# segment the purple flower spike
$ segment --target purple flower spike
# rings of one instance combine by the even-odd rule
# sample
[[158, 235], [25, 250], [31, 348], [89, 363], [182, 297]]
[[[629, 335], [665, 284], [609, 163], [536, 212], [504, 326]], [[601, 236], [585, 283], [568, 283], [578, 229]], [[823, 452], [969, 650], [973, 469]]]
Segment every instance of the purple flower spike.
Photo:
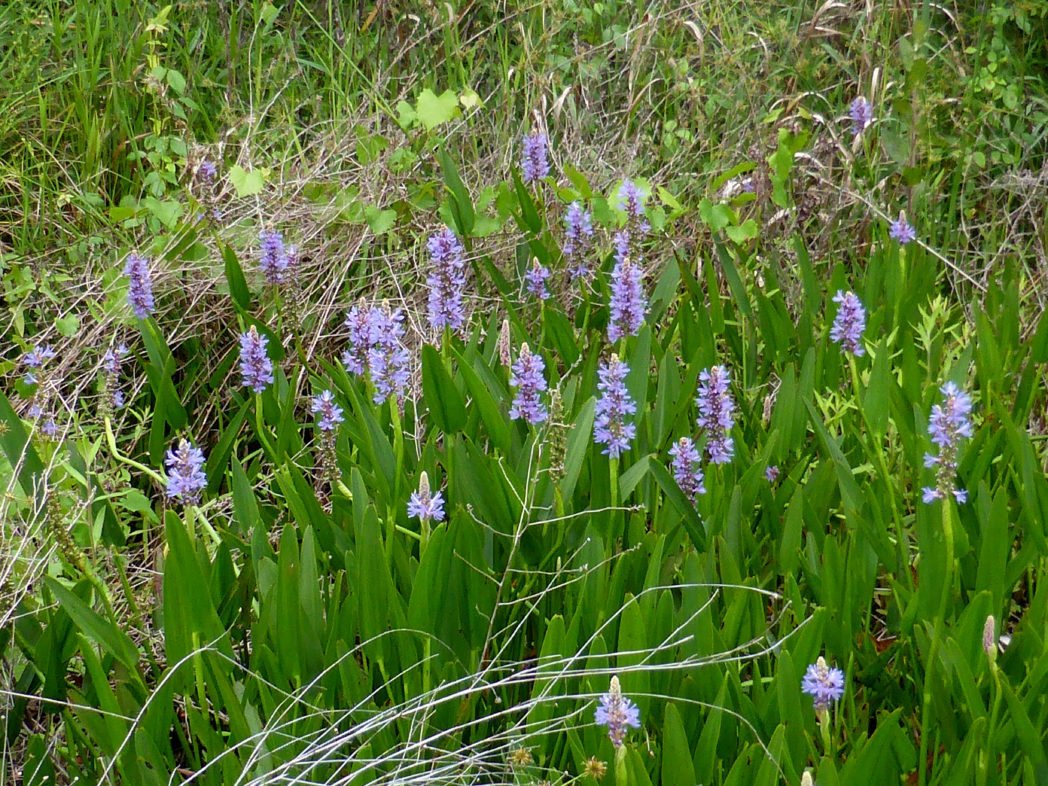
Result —
[[547, 281], [551, 274], [549, 268], [542, 265], [535, 259], [530, 269], [526, 272], [525, 277], [527, 291], [533, 296], [541, 300], [545, 300], [550, 297], [550, 293], [547, 287]]
[[400, 309], [390, 311], [388, 304], [384, 303], [381, 308], [371, 308], [368, 321], [367, 360], [372, 383], [376, 390], [373, 400], [377, 405], [394, 396], [398, 401], [402, 399], [410, 377], [409, 366], [410, 353], [402, 345], [404, 315]]
[[430, 237], [427, 244], [434, 270], [427, 278], [429, 321], [434, 331], [439, 332], [448, 327], [454, 330], [460, 329], [465, 323], [463, 296], [466, 283], [466, 264], [463, 246], [453, 231], [447, 228]]
[[513, 401], [509, 412], [511, 419], [523, 419], [528, 423], [533, 425], [541, 423], [547, 419], [548, 413], [542, 398], [547, 388], [547, 383], [544, 377], [544, 362], [540, 355], [532, 354], [526, 342], [522, 347], [517, 362], [511, 367], [510, 384], [517, 389], [517, 394]]
[[701, 466], [701, 456], [693, 441], [689, 438], [683, 437], [670, 450], [670, 454], [673, 458], [672, 465], [674, 476], [680, 488], [694, 505], [699, 495], [705, 494], [704, 475]]
[[588, 277], [590, 270], [584, 257], [592, 242], [594, 232], [591, 212], [584, 210], [582, 205], [577, 201], [570, 204], [564, 219], [566, 227], [563, 248], [564, 257], [569, 263], [569, 274], [572, 282]]
[[620, 684], [617, 676], [612, 676], [609, 691], [600, 697], [600, 704], [595, 711], [595, 721], [597, 725], [607, 726], [609, 737], [615, 747], [622, 747], [628, 727], [640, 728], [639, 708], [629, 699], [622, 695]]
[[614, 342], [625, 335], [637, 335], [643, 325], [645, 313], [647, 309], [647, 299], [642, 282], [643, 271], [629, 259], [625, 259], [613, 268], [611, 283], [610, 308], [610, 316], [608, 328], [608, 340]]
[[815, 664], [809, 666], [802, 680], [802, 692], [812, 696], [815, 710], [828, 710], [832, 704], [842, 698], [845, 688], [845, 675], [840, 669], [828, 667], [824, 658], [820, 656]]
[[853, 125], [853, 135], [858, 136], [867, 128], [872, 124], [874, 120], [872, 107], [865, 97], [859, 96], [853, 100], [850, 106], [849, 112]]
[[206, 486], [207, 480], [202, 468], [205, 461], [203, 452], [183, 438], [179, 443], [177, 449], [173, 448], [167, 451], [165, 461], [168, 474], [167, 497], [180, 500], [183, 504], [194, 504], [199, 501], [200, 493]]
[[773, 483], [776, 482], [780, 474], [778, 466], [771, 465], [773, 466], [767, 466], [765, 472], [765, 476], [769, 483]]
[[278, 231], [263, 231], [259, 234], [260, 246], [260, 253], [259, 266], [267, 283], [274, 286], [282, 284], [286, 279], [290, 261], [284, 242], [282, 234]]
[[420, 479], [420, 483], [418, 491], [412, 493], [407, 508], [408, 518], [418, 518], [424, 522], [433, 521], [442, 522], [445, 517], [443, 496], [439, 490], [432, 496], [427, 472], [422, 472]]
[[155, 309], [151, 278], [147, 259], [131, 252], [126, 259], [124, 273], [129, 278], [128, 300], [136, 317], [140, 319], [146, 319]]
[[36, 344], [33, 349], [24, 353], [21, 360], [22, 364], [28, 369], [32, 369], [23, 376], [23, 381], [28, 385], [33, 385], [38, 383], [38, 378], [36, 372], [42, 367], [45, 362], [54, 358], [55, 353], [51, 346], [46, 344]]
[[831, 340], [842, 345], [842, 350], [858, 357], [866, 354], [861, 342], [866, 320], [865, 310], [860, 300], [854, 293], [838, 291], [832, 300], [840, 305], [830, 332]]
[[627, 364], [620, 361], [614, 353], [607, 361], [603, 361], [598, 370], [598, 391], [602, 394], [595, 406], [594, 439], [596, 443], [607, 445], [602, 453], [616, 459], [629, 448], [629, 444], [636, 434], [636, 425], [625, 420], [626, 416], [635, 414], [636, 406], [625, 386], [625, 379], [629, 371]]
[[730, 432], [734, 424], [734, 404], [730, 391], [730, 373], [725, 366], [716, 366], [699, 374], [700, 383], [697, 401], [699, 410], [698, 425], [707, 432], [707, 450], [711, 463], [724, 464], [730, 462], [733, 456], [734, 446]]
[[240, 367], [242, 378], [242, 386], [249, 387], [256, 393], [262, 393], [274, 380], [272, 363], [268, 356], [266, 349], [268, 342], [268, 338], [258, 333], [256, 327], [252, 325], [249, 330], [240, 336]]
[[522, 171], [523, 182], [529, 184], [537, 181], [547, 176], [550, 170], [547, 157], [547, 137], [539, 131], [533, 131], [523, 140]]
[[620, 187], [615, 204], [617, 208], [625, 211], [630, 222], [640, 222], [645, 212], [644, 201], [647, 194], [629, 179], [624, 179]]
[[342, 361], [348, 372], [359, 376], [365, 374], [367, 355], [370, 347], [369, 342], [369, 336], [370, 310], [361, 303], [350, 310], [343, 324], [349, 331], [349, 346], [342, 356]]
[[330, 390], [324, 390], [312, 399], [312, 412], [320, 416], [317, 426], [320, 431], [333, 432], [337, 425], [343, 422], [343, 411], [335, 402], [333, 394]]
[[108, 374], [115, 376], [119, 374], [122, 366], [123, 361], [129, 351], [126, 345], [122, 343], [115, 348], [108, 349], [104, 355], [102, 363], [104, 371]]
[[22, 363], [29, 368], [40, 368], [44, 362], [54, 358], [56, 354], [50, 345], [44, 344], [45, 345], [38, 344], [33, 347], [35, 348], [23, 354]]
[[928, 505], [935, 500], [945, 498], [947, 493], [953, 494], [959, 504], [966, 503], [968, 495], [966, 490], [953, 487], [957, 466], [957, 455], [961, 439], [973, 437], [971, 420], [972, 402], [969, 395], [952, 382], [946, 382], [940, 390], [944, 397], [943, 404], [933, 406], [928, 429], [931, 440], [939, 449], [939, 455], [926, 454], [924, 458], [925, 467], [936, 469], [936, 486], [922, 488], [922, 501]]
[[201, 179], [206, 183], [210, 183], [215, 177], [217, 173], [217, 167], [215, 163], [205, 158], [200, 164], [198, 168], [198, 172]]
[[890, 237], [900, 243], [900, 245], [904, 245], [916, 239], [916, 233], [914, 227], [908, 223], [904, 211], [900, 211], [898, 220], [891, 223], [889, 234]]

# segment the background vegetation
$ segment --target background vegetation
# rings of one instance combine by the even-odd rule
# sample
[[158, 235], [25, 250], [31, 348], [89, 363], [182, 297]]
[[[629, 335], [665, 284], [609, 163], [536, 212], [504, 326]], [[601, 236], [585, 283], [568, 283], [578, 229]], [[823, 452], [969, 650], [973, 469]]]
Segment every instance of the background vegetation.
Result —
[[[0, 14], [0, 263], [4, 300], [0, 529], [0, 783], [590, 783], [606, 767], [601, 783], [795, 784], [807, 768], [818, 783], [1048, 783], [1048, 557], [1045, 429], [1048, 9], [1040, 2], [470, 2], [135, 2], [131, 0], [8, 0]], [[412, 377], [402, 411], [341, 366], [349, 308], [385, 300], [405, 311]], [[737, 411], [734, 461], [706, 467], [706, 492], [693, 507], [668, 470], [670, 446], [695, 432], [698, 373], [719, 363], [731, 368]], [[606, 339], [613, 234], [625, 219], [614, 198], [624, 177], [644, 185], [652, 230], [642, 249], [649, 308], [643, 329], [612, 346]], [[961, 447], [958, 481], [969, 501], [922, 504], [930, 413], [948, 379], [974, 395], [974, 436]], [[468, 330], [436, 337], [426, 326], [427, 237], [447, 225], [463, 239], [470, 260]], [[637, 436], [614, 462], [592, 440], [598, 364], [614, 349], [629, 366]], [[563, 402], [540, 427], [513, 420], [505, 344], [515, 360], [527, 341]], [[563, 212], [574, 199], [591, 208], [597, 228], [591, 285], [565, 282]], [[197, 507], [164, 496], [164, 453], [183, 437], [205, 450], [207, 486]], [[298, 248], [297, 286], [274, 292], [258, 272], [258, 234], [277, 229]], [[613, 674], [640, 710], [641, 726], [617, 749], [592, 715]], [[854, 290], [868, 309], [864, 357], [848, 357], [829, 337], [837, 290]], [[325, 486], [309, 399], [329, 388], [346, 414], [335, 445], [337, 483]], [[268, 338], [277, 381], [258, 396], [239, 385], [238, 337], [252, 325]], [[821, 722], [800, 680], [819, 655], [846, 673], [845, 695]], [[150, 258], [157, 309], [147, 320], [131, 315], [123, 262], [132, 251]], [[538, 185], [519, 182], [522, 136], [533, 128], [548, 134], [552, 174]], [[447, 521], [426, 525], [406, 514], [423, 472], [446, 499]], [[130, 348], [119, 381], [127, 405], [110, 411], [103, 353], [123, 343]], [[553, 268], [553, 298], [539, 304], [521, 283], [534, 258]], [[24, 354], [39, 344], [55, 349], [41, 382], [26, 385]], [[857, 95], [871, 101], [875, 123], [856, 137], [847, 109]], [[903, 209], [918, 239], [902, 247], [888, 234]], [[28, 415], [31, 402], [46, 402], [56, 433]]]

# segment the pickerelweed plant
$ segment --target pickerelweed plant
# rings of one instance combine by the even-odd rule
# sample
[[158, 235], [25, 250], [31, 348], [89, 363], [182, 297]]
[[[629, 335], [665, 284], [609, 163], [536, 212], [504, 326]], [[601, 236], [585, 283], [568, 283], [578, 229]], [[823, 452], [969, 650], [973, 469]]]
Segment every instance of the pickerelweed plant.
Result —
[[[359, 784], [570, 783], [664, 784], [897, 783], [1035, 783], [1045, 762], [1045, 547], [1044, 388], [1048, 332], [1036, 268], [1038, 187], [1021, 162], [1036, 161], [1043, 110], [1035, 99], [981, 109], [982, 83], [942, 78], [946, 62], [1037, 98], [1038, 46], [996, 48], [1022, 28], [1015, 10], [991, 1], [986, 25], [964, 10], [907, 18], [877, 6], [860, 23], [820, 10], [807, 46], [755, 4], [725, 5], [698, 27], [683, 9], [561, 3], [421, 15], [320, 13], [309, 3], [117, 5], [68, 0], [69, 25], [16, 0], [0, 6], [12, 42], [4, 116], [10, 176], [0, 237], [8, 341], [0, 368], [11, 391], [62, 422], [52, 441], [6, 392], [0, 399], [0, 614], [0, 781], [65, 784]], [[901, 206], [918, 241], [890, 224]], [[971, 426], [972, 399], [989, 428]], [[997, 122], [1010, 133], [980, 139]]]

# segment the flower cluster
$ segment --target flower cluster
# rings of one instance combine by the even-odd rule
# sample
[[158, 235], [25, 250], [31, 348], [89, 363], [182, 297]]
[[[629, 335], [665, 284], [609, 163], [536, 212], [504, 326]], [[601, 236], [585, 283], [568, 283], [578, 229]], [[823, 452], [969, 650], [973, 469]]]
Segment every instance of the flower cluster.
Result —
[[330, 390], [324, 390], [312, 399], [311, 411], [320, 416], [316, 427], [323, 432], [333, 432], [339, 423], [344, 422], [343, 411], [335, 402], [333, 394]]
[[734, 412], [735, 406], [730, 391], [730, 373], [725, 366], [716, 366], [700, 373], [700, 382], [697, 403], [699, 411], [698, 426], [707, 432], [707, 442], [706, 447], [711, 463], [722, 464], [730, 462], [733, 456], [734, 446], [730, 432], [734, 425]]
[[961, 438], [970, 438], [973, 433], [970, 419], [972, 404], [971, 397], [952, 382], [947, 382], [939, 389], [944, 397], [943, 404], [933, 406], [928, 430], [932, 441], [939, 449], [938, 455], [926, 454], [924, 458], [925, 468], [936, 467], [936, 486], [923, 488], [923, 501], [929, 504], [935, 500], [944, 498], [947, 493], [952, 493], [959, 504], [967, 501], [967, 490], [953, 487], [957, 464], [957, 454]]
[[525, 274], [525, 279], [527, 290], [531, 295], [541, 300], [545, 300], [550, 297], [550, 293], [547, 287], [547, 281], [551, 274], [550, 269], [539, 262], [538, 259], [534, 259], [531, 267]]
[[118, 388], [119, 378], [123, 362], [129, 351], [125, 344], [121, 344], [116, 347], [107, 349], [102, 359], [103, 381], [103, 410], [107, 415], [113, 409], [120, 409], [124, 404], [125, 400], [123, 392]]
[[213, 181], [217, 173], [217, 167], [215, 163], [208, 159], [204, 159], [199, 165], [197, 171], [198, 175], [203, 182], [209, 184]]
[[399, 309], [391, 310], [386, 302], [380, 307], [370, 309], [367, 360], [371, 380], [375, 390], [373, 401], [380, 404], [393, 396], [398, 401], [402, 399], [410, 377], [409, 368], [409, 353], [402, 343], [402, 339], [405, 332], [403, 312]]
[[628, 727], [639, 728], [640, 724], [639, 708], [629, 699], [622, 694], [620, 684], [617, 676], [612, 676], [609, 691], [600, 697], [600, 704], [595, 711], [595, 723], [608, 727], [608, 735], [614, 746], [622, 747]]
[[867, 128], [872, 124], [874, 120], [872, 107], [865, 97], [859, 96], [852, 101], [849, 111], [853, 126], [853, 135], [858, 136]]
[[342, 410], [335, 402], [333, 394], [330, 390], [325, 390], [313, 397], [311, 404], [312, 412], [319, 416], [317, 427], [320, 435], [316, 449], [317, 455], [316, 463], [317, 469], [314, 480], [314, 485], [318, 499], [326, 513], [331, 513], [332, 505], [329, 490], [336, 482], [339, 476], [339, 470], [336, 451], [336, 428], [344, 419]]
[[242, 379], [242, 386], [251, 388], [255, 393], [262, 393], [274, 380], [272, 363], [267, 352], [268, 337], [259, 333], [253, 324], [247, 332], [240, 336], [240, 368]]
[[449, 227], [430, 237], [427, 244], [434, 270], [427, 278], [429, 319], [432, 329], [438, 333], [447, 327], [457, 331], [465, 324], [464, 293], [466, 282], [466, 260], [463, 246], [453, 231]]
[[833, 302], [838, 303], [839, 308], [831, 328], [830, 337], [835, 342], [841, 344], [843, 350], [857, 356], [865, 355], [865, 350], [861, 342], [863, 333], [865, 329], [866, 315], [863, 305], [857, 296], [852, 292], [838, 291], [833, 298]]
[[595, 406], [594, 439], [596, 443], [607, 445], [602, 453], [616, 459], [629, 448], [629, 443], [636, 435], [636, 427], [634, 423], [626, 421], [626, 416], [636, 413], [636, 406], [625, 386], [625, 379], [629, 371], [627, 364], [621, 361], [613, 354], [609, 359], [601, 363], [598, 372], [598, 390], [601, 394]]
[[544, 377], [544, 362], [540, 355], [531, 353], [526, 342], [522, 347], [517, 362], [511, 367], [510, 384], [518, 390], [509, 412], [511, 419], [523, 419], [530, 424], [539, 424], [547, 419], [548, 414], [542, 398], [548, 386]]
[[707, 493], [704, 484], [704, 476], [701, 466], [701, 456], [692, 439], [683, 436], [670, 450], [670, 454], [673, 458], [672, 465], [673, 474], [680, 488], [693, 504], [697, 501], [698, 496]]
[[568, 262], [568, 272], [572, 282], [588, 277], [590, 269], [585, 256], [592, 242], [594, 231], [592, 223], [592, 213], [585, 210], [579, 202], [575, 201], [570, 204], [564, 219], [565, 225], [565, 238], [562, 250], [565, 258]]
[[409, 366], [410, 354], [401, 341], [405, 332], [403, 312], [399, 309], [393, 310], [385, 302], [380, 306], [368, 307], [361, 303], [351, 309], [344, 323], [349, 330], [349, 346], [342, 356], [342, 362], [350, 373], [361, 375], [368, 371], [376, 392], [373, 399], [378, 404], [393, 396], [402, 399], [410, 377]]
[[55, 352], [50, 345], [44, 344], [36, 344], [33, 349], [24, 353], [20, 362], [28, 369], [23, 377], [23, 381], [28, 385], [36, 385], [39, 381], [38, 373], [45, 362], [55, 358]]
[[21, 359], [21, 364], [27, 369], [23, 377], [23, 382], [28, 385], [33, 385], [37, 386], [30, 397], [26, 415], [33, 420], [41, 421], [39, 428], [43, 434], [49, 437], [55, 437], [59, 431], [56, 421], [45, 412], [50, 394], [45, 368], [45, 364], [57, 355], [49, 344], [36, 344], [32, 349], [24, 353]]
[[609, 304], [610, 314], [607, 334], [609, 341], [614, 342], [625, 335], [637, 335], [643, 325], [647, 304], [647, 298], [642, 284], [643, 271], [627, 257], [615, 265], [611, 279], [611, 291]]
[[167, 451], [165, 459], [168, 474], [167, 497], [180, 500], [184, 504], [195, 504], [199, 501], [200, 493], [206, 486], [207, 480], [203, 470], [205, 459], [203, 452], [185, 439], [181, 439], [177, 448], [171, 448]]
[[651, 227], [644, 217], [645, 211], [644, 201], [646, 197], [644, 191], [629, 179], [624, 179], [617, 194], [616, 207], [626, 212], [628, 225], [633, 228], [638, 229], [642, 233], [646, 233]]
[[294, 260], [295, 249], [286, 249], [282, 233], [278, 231], [268, 231], [264, 230], [259, 234], [260, 246], [259, 267], [268, 285], [277, 286], [282, 284], [289, 278], [289, 273], [294, 267]]
[[890, 237], [900, 243], [900, 245], [904, 245], [916, 239], [916, 232], [913, 226], [908, 223], [904, 211], [900, 211], [899, 218], [891, 223], [889, 234]]
[[444, 508], [444, 501], [440, 490], [431, 495], [430, 485], [427, 472], [421, 473], [419, 489], [411, 494], [407, 508], [408, 517], [418, 518], [424, 522], [435, 521], [439, 522], [444, 520], [445, 515]]
[[547, 158], [547, 137], [539, 131], [533, 131], [523, 139], [522, 163], [521, 165], [523, 182], [531, 184], [547, 176], [550, 170]]
[[144, 320], [156, 309], [152, 289], [152, 282], [147, 259], [131, 252], [127, 257], [124, 268], [124, 274], [129, 278], [128, 295], [128, 301], [136, 317]]
[[343, 324], [349, 331], [348, 348], [343, 352], [342, 361], [348, 372], [355, 375], [362, 375], [366, 372], [367, 355], [370, 344], [370, 316], [372, 309], [364, 305], [362, 301], [357, 305], [353, 306], [349, 312]]
[[842, 697], [845, 687], [845, 675], [840, 669], [828, 667], [824, 658], [820, 656], [815, 663], [809, 666], [802, 680], [802, 692], [812, 696], [815, 710], [828, 710], [831, 705]]

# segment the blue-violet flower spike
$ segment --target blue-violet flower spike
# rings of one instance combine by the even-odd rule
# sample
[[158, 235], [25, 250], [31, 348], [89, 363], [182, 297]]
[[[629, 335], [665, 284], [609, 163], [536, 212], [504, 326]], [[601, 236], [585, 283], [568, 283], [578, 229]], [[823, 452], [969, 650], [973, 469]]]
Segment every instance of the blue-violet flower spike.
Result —
[[272, 363], [267, 353], [268, 338], [264, 335], [259, 334], [256, 328], [253, 324], [249, 330], [240, 336], [240, 369], [242, 377], [242, 385], [250, 388], [256, 393], [262, 393], [274, 380]]
[[439, 332], [448, 327], [454, 330], [460, 329], [465, 322], [465, 312], [463, 302], [463, 295], [466, 282], [466, 264], [463, 245], [451, 229], [447, 228], [430, 237], [427, 244], [434, 270], [427, 278], [429, 322], [433, 330]]
[[850, 106], [849, 112], [853, 125], [853, 135], [858, 136], [867, 128], [872, 124], [874, 120], [872, 107], [865, 97], [859, 96], [853, 100]]
[[169, 449], [166, 454], [165, 462], [168, 474], [167, 494], [169, 498], [178, 499], [185, 504], [195, 504], [199, 499], [200, 493], [206, 486], [207, 480], [202, 468], [205, 461], [204, 453], [183, 438], [176, 448]]
[[525, 274], [526, 287], [529, 293], [533, 296], [541, 300], [545, 300], [550, 297], [550, 293], [547, 287], [547, 281], [551, 274], [549, 268], [542, 265], [536, 258], [531, 267]]
[[697, 500], [698, 496], [707, 493], [704, 484], [704, 476], [701, 466], [701, 456], [692, 439], [683, 436], [670, 450], [670, 454], [673, 458], [672, 465], [674, 476], [680, 488], [694, 505]]
[[518, 390], [509, 412], [511, 419], [523, 419], [530, 424], [538, 424], [546, 420], [548, 413], [542, 398], [547, 388], [547, 383], [544, 377], [544, 361], [540, 355], [531, 353], [528, 345], [523, 343], [517, 362], [513, 364], [510, 377], [510, 384]]
[[642, 281], [642, 269], [627, 258], [615, 266], [612, 272], [610, 302], [609, 300], [610, 314], [608, 329], [608, 340], [614, 342], [625, 335], [637, 335], [643, 325], [645, 313], [647, 309], [647, 300]]
[[444, 501], [440, 490], [431, 495], [430, 485], [427, 473], [423, 472], [420, 478], [419, 489], [411, 494], [407, 509], [408, 517], [418, 518], [422, 521], [443, 521], [445, 516], [444, 507]]
[[595, 711], [595, 723], [608, 728], [608, 735], [614, 746], [618, 748], [622, 746], [628, 727], [640, 728], [639, 708], [629, 699], [622, 694], [620, 684], [617, 676], [612, 676], [609, 691], [600, 697], [600, 704]]
[[579, 202], [575, 201], [570, 204], [564, 219], [566, 225], [563, 252], [565, 259], [569, 261], [568, 271], [572, 282], [587, 277], [590, 271], [585, 255], [589, 248], [594, 234], [591, 212], [585, 210]]
[[381, 307], [371, 309], [368, 324], [368, 342], [367, 360], [372, 383], [375, 388], [374, 402], [379, 404], [393, 396], [399, 402], [403, 397], [410, 377], [409, 366], [409, 353], [402, 343], [402, 338], [405, 332], [403, 312], [399, 309], [391, 311], [387, 303], [383, 303]]
[[370, 309], [361, 302], [349, 311], [343, 324], [349, 331], [349, 346], [342, 356], [342, 361], [348, 372], [355, 375], [363, 375], [366, 369], [367, 355], [370, 348], [369, 341]]
[[259, 233], [260, 251], [259, 267], [267, 283], [271, 285], [280, 285], [285, 281], [290, 261], [286, 250], [282, 234], [278, 231], [263, 231]]
[[128, 300], [136, 317], [143, 319], [147, 318], [155, 309], [151, 277], [147, 259], [133, 253], [126, 258], [124, 273], [129, 278]]
[[334, 431], [338, 424], [344, 422], [343, 411], [335, 402], [333, 394], [330, 390], [324, 390], [312, 399], [312, 413], [320, 415], [317, 425], [319, 430], [327, 432]]
[[629, 444], [636, 434], [636, 425], [631, 421], [627, 422], [626, 417], [636, 412], [636, 406], [625, 386], [625, 379], [629, 371], [627, 364], [620, 361], [614, 353], [608, 360], [602, 362], [598, 370], [598, 390], [601, 394], [595, 406], [594, 437], [595, 443], [607, 445], [602, 453], [616, 459], [629, 448]]
[[735, 406], [730, 391], [730, 373], [725, 366], [717, 366], [699, 373], [700, 382], [697, 403], [699, 411], [698, 426], [707, 432], [707, 450], [711, 463], [722, 464], [730, 462], [733, 456], [734, 446], [730, 432], [734, 425], [734, 412]]
[[646, 194], [634, 183], [628, 179], [624, 179], [618, 192], [615, 206], [625, 211], [630, 222], [639, 221], [645, 212], [644, 201]]
[[524, 183], [533, 183], [547, 176], [550, 170], [547, 157], [547, 137], [539, 131], [533, 131], [524, 138], [523, 144], [522, 167], [522, 178]]
[[891, 223], [889, 234], [890, 237], [900, 243], [900, 245], [904, 245], [916, 239], [916, 233], [914, 227], [908, 223], [904, 211], [900, 211], [898, 220]]
[[938, 455], [926, 454], [924, 458], [925, 467], [936, 469], [936, 486], [922, 488], [922, 500], [927, 504], [944, 497], [948, 493], [952, 494], [960, 505], [967, 501], [967, 490], [953, 487], [957, 466], [957, 455], [961, 439], [971, 437], [973, 433], [971, 421], [972, 402], [969, 395], [952, 382], [946, 382], [940, 390], [944, 397], [943, 404], [933, 406], [928, 429], [931, 440], [939, 449]]
[[852, 292], [846, 292], [838, 291], [832, 301], [839, 304], [838, 311], [831, 328], [830, 337], [835, 342], [841, 344], [843, 350], [857, 356], [865, 355], [865, 350], [862, 344], [862, 335], [865, 329], [866, 315], [864, 307], [858, 297]]
[[809, 666], [802, 680], [802, 692], [812, 696], [815, 711], [828, 710], [831, 705], [842, 697], [845, 689], [845, 675], [840, 669], [828, 667], [824, 658], [820, 656], [815, 664]]

